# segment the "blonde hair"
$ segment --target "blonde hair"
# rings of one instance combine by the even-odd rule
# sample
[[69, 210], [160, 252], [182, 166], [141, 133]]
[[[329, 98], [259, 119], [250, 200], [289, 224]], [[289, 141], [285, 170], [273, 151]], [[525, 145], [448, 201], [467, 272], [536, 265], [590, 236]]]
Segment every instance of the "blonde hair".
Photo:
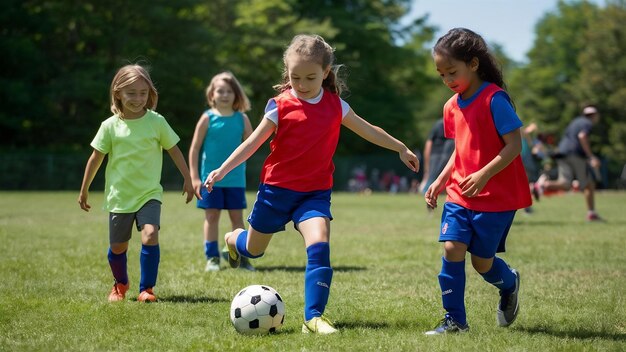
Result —
[[207, 87], [205, 93], [207, 100], [210, 107], [215, 108], [215, 101], [210, 98], [213, 96], [215, 90], [215, 86], [217, 82], [222, 81], [226, 82], [231, 88], [235, 94], [235, 98], [233, 104], [233, 110], [243, 112], [250, 110], [251, 107], [250, 102], [244, 91], [242, 87], [236, 78], [231, 72], [226, 71], [216, 75], [212, 78], [210, 83]]
[[274, 86], [273, 88], [281, 92], [292, 88], [289, 82], [287, 60], [292, 55], [297, 55], [301, 58], [321, 65], [324, 70], [330, 67], [329, 73], [322, 83], [322, 87], [337, 95], [341, 95], [342, 91], [348, 90], [344, 80], [338, 76], [338, 72], [342, 65], [335, 65], [334, 49], [319, 35], [300, 34], [295, 36], [283, 54], [283, 62], [284, 66], [281, 83]]
[[158, 100], [158, 94], [147, 70], [143, 67], [136, 64], [124, 66], [118, 70], [112, 81], [110, 89], [111, 111], [123, 119], [123, 108], [121, 100], [115, 96], [125, 87], [135, 82], [140, 79], [143, 79], [147, 84], [149, 88], [148, 100], [147, 100], [145, 108], [153, 110], [156, 108]]

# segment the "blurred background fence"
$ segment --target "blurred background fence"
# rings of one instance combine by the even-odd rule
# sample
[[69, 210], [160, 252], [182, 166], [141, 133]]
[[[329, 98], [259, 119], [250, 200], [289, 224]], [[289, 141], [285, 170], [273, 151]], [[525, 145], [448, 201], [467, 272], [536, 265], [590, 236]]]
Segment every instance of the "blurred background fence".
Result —
[[[78, 192], [80, 188], [85, 168], [90, 152], [23, 152], [0, 153], [0, 190], [72, 190]], [[335, 190], [344, 191], [363, 191], [367, 188], [376, 191], [407, 191], [412, 181], [421, 178], [421, 174], [416, 174], [407, 169], [394, 152], [372, 155], [335, 157]], [[165, 190], [182, 190], [182, 177], [167, 153], [163, 154], [163, 169], [161, 182]], [[266, 154], [259, 152], [247, 161], [247, 190], [255, 191], [259, 182], [259, 176]], [[94, 191], [103, 189], [106, 164], [106, 158], [89, 189]]]

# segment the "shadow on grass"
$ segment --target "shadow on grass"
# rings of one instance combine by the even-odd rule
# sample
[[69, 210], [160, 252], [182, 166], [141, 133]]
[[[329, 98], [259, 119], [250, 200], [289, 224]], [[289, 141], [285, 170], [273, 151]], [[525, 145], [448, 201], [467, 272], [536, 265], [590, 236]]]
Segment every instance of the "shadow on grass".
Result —
[[373, 321], [352, 321], [350, 322], [339, 322], [334, 325], [339, 329], [380, 329], [389, 328], [390, 326], [387, 322]]
[[[305, 266], [257, 266], [255, 271], [262, 272], [280, 271], [293, 272], [305, 272]], [[353, 266], [333, 266], [333, 272], [342, 272], [363, 271], [368, 269], [365, 267]]]
[[595, 331], [583, 329], [579, 329], [571, 331], [558, 330], [556, 329], [544, 326], [536, 326], [532, 327], [518, 327], [514, 329], [532, 334], [543, 334], [563, 338], [586, 339], [601, 339], [617, 341], [626, 341], [626, 334], [599, 331]]
[[223, 303], [230, 302], [230, 300], [222, 298], [203, 297], [193, 296], [176, 295], [172, 296], [159, 297], [158, 300], [160, 302], [183, 303]]

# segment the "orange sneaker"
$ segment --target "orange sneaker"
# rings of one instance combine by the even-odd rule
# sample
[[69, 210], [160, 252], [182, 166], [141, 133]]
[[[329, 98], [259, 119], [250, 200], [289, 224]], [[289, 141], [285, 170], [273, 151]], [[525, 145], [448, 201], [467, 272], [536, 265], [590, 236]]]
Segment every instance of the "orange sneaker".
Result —
[[158, 299], [157, 298], [154, 294], [152, 288], [147, 288], [146, 290], [142, 291], [139, 295], [137, 299], [138, 302], [144, 302], [148, 303], [150, 302], [154, 302]]
[[111, 291], [109, 295], [108, 300], [110, 302], [114, 302], [121, 301], [125, 299], [125, 295], [129, 288], [129, 283], [125, 284], [115, 282]]

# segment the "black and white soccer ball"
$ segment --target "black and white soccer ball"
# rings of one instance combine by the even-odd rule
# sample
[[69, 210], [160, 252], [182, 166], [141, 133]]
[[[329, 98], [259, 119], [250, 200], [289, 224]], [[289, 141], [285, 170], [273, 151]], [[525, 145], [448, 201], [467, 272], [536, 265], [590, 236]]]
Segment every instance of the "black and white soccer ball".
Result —
[[264, 334], [277, 331], [283, 325], [285, 313], [285, 306], [282, 298], [276, 290], [271, 287], [264, 285], [251, 285], [243, 289], [236, 294], [232, 301], [230, 311], [230, 318], [236, 330], [243, 334]]

